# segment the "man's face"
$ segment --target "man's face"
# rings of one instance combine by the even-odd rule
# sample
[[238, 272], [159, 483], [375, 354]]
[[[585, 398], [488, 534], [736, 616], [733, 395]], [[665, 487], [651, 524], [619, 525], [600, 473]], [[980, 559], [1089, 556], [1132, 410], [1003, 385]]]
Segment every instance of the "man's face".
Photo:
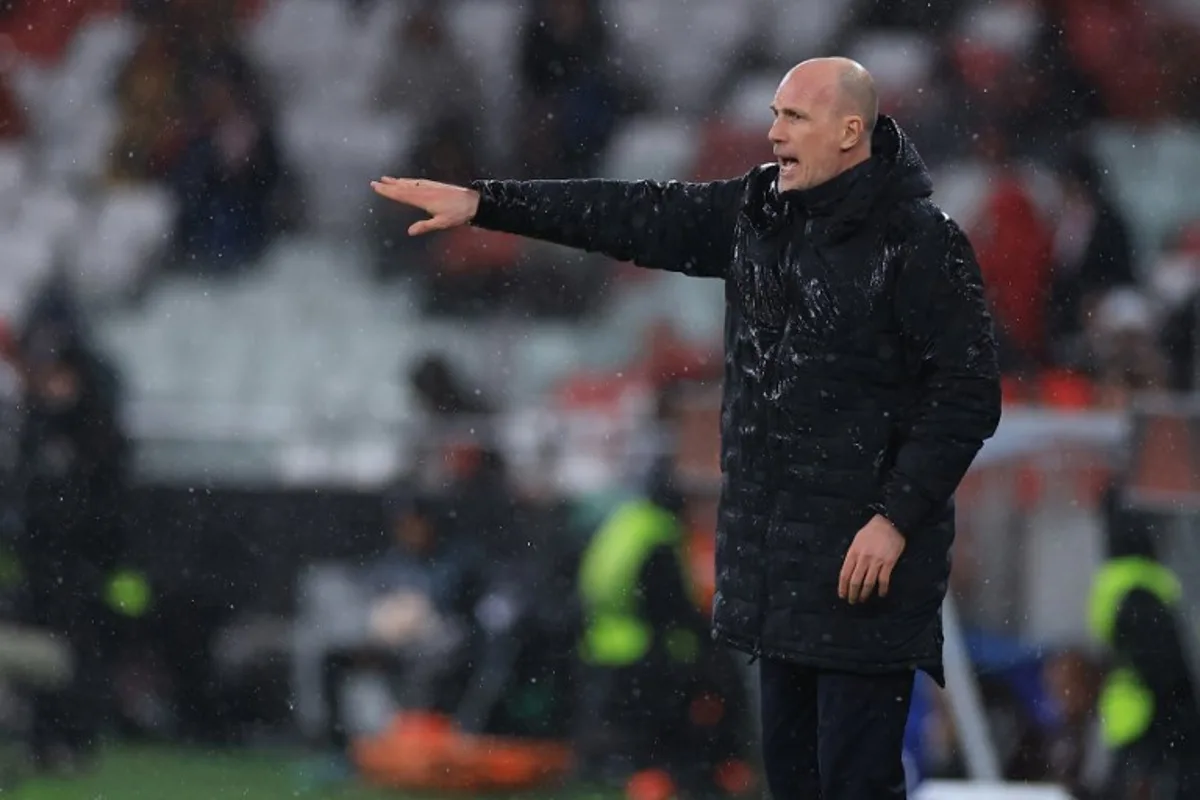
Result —
[[36, 370], [33, 376], [32, 385], [37, 401], [41, 407], [55, 411], [62, 411], [74, 407], [78, 399], [80, 391], [79, 378], [75, 371], [66, 365], [56, 364]]
[[836, 176], [840, 170], [841, 156], [847, 137], [847, 117], [838, 99], [836, 87], [833, 81], [823, 79], [816, 71], [801, 67], [794, 70], [785, 77], [776, 93], [772, 107], [775, 118], [768, 134], [779, 166], [778, 190], [782, 192], [807, 189], [821, 184]]
[[415, 554], [424, 554], [431, 549], [433, 542], [433, 532], [427, 520], [419, 514], [409, 513], [396, 520], [394, 524], [394, 533], [397, 541], [401, 547]]

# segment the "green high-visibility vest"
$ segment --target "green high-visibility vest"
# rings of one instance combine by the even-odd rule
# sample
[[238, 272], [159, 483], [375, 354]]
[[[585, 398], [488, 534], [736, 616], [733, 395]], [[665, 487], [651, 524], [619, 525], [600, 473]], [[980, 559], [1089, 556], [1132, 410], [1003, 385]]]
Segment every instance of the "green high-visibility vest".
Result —
[[[587, 619], [581, 650], [582, 658], [596, 666], [619, 667], [634, 664], [647, 655], [654, 641], [654, 630], [640, 615], [637, 594], [638, 580], [646, 561], [655, 550], [664, 546], [679, 548], [682, 540], [680, 527], [673, 515], [647, 501], [639, 500], [621, 505], [601, 527], [591, 541], [583, 557], [579, 575], [579, 587]], [[697, 637], [689, 631], [678, 629], [666, 632], [666, 649], [674, 660], [686, 662], [694, 661], [699, 649]]]
[[[1169, 608], [1177, 605], [1183, 595], [1180, 582], [1172, 572], [1157, 562], [1143, 557], [1122, 557], [1110, 561], [1102, 567], [1094, 580], [1089, 602], [1089, 627], [1093, 636], [1111, 648], [1114, 644], [1116, 620], [1122, 604], [1130, 592], [1141, 590], [1151, 593]], [[1153, 721], [1155, 713], [1154, 696], [1131, 666], [1121, 666], [1109, 675], [1102, 690], [1098, 703], [1104, 739], [1110, 747], [1117, 748], [1133, 743], [1144, 736]]]

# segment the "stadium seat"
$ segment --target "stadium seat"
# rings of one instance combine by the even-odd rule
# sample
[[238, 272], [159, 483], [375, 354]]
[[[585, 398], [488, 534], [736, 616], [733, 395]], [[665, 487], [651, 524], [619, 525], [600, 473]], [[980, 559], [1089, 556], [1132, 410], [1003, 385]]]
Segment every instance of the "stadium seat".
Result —
[[332, 84], [328, 79], [350, 48], [352, 33], [349, 4], [338, 0], [289, 0], [271, 3], [252, 26], [246, 38], [252, 54], [263, 66], [276, 90], [275, 94], [287, 105], [307, 102]]
[[93, 229], [79, 238], [75, 261], [74, 277], [80, 290], [90, 296], [98, 298], [118, 297], [133, 291], [142, 274], [164, 251], [169, 244], [174, 217], [174, 199], [165, 188], [152, 186], [113, 188], [102, 198]]
[[[709, 110], [715, 92], [727, 75], [730, 65], [748, 42], [755, 23], [754, 15], [745, 13], [742, 4], [719, 0], [697, 0], [684, 4], [668, 0], [610, 0], [605, 9], [605, 18], [611, 21], [614, 32], [614, 55], [621, 59], [627, 71], [647, 81], [654, 97], [670, 111], [687, 113]], [[671, 30], [673, 35], [663, 36], [665, 30]]]
[[822, 55], [827, 42], [840, 31], [853, 0], [764, 0], [765, 16], [762, 27], [766, 35], [766, 56], [786, 63], [795, 63], [814, 56]]
[[404, 163], [416, 132], [412, 121], [401, 115], [349, 114], [337, 106], [317, 105], [293, 108], [282, 116], [280, 134], [284, 149], [301, 176], [309, 221], [323, 231], [346, 233], [360, 222], [369, 191], [369, 182], [383, 171]]
[[935, 41], [923, 33], [909, 32], [865, 30], [857, 34], [846, 55], [857, 60], [872, 73], [881, 97], [881, 107], [886, 112], [892, 106], [903, 103], [909, 94], [921, 91], [932, 79], [937, 66], [937, 50]]
[[8, 319], [19, 319], [30, 296], [49, 275], [53, 267], [55, 255], [52, 240], [38, 232], [15, 230], [0, 236], [0, 317]]
[[525, 14], [523, 4], [502, 0], [458, 0], [447, 7], [449, 28], [462, 53], [481, 77], [484, 107], [481, 117], [490, 120], [484, 129], [489, 149], [497, 155], [505, 152], [508, 137], [519, 109], [519, 48]]
[[68, 249], [78, 234], [85, 218], [84, 208], [77, 196], [65, 188], [44, 183], [30, 188], [21, 199], [17, 220], [18, 230], [37, 231]]
[[618, 180], [677, 180], [686, 178], [696, 150], [695, 127], [677, 116], [655, 116], [647, 115], [630, 120], [616, 132], [603, 161], [602, 174], [606, 177]]
[[758, 130], [764, 138], [771, 122], [770, 108], [781, 78], [777, 71], [746, 75], [734, 87], [724, 109], [724, 119], [730, 124], [749, 130]]

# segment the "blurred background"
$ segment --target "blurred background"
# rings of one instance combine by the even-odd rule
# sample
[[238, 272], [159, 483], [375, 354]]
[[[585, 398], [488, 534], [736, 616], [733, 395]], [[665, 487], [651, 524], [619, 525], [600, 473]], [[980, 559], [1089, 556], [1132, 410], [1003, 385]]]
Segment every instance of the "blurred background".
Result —
[[[1192, 0], [49, 0], [3, 0], [0, 16], [0, 781], [35, 798], [414, 797], [454, 790], [471, 796], [529, 790], [590, 797], [757, 796], [752, 683], [744, 658], [711, 650], [704, 628], [712, 585], [723, 296], [720, 284], [653, 273], [540, 243], [469, 229], [412, 241], [403, 232], [416, 217], [373, 196], [367, 182], [384, 173], [462, 182], [481, 177], [708, 179], [735, 176], [770, 158], [768, 104], [785, 69], [811, 55], [847, 54], [874, 71], [885, 110], [910, 132], [935, 175], [936, 200], [967, 229], [979, 254], [1003, 344], [1006, 415], [960, 492], [953, 595], [976, 704], [956, 712], [954, 697], [922, 683], [914, 702], [908, 757], [913, 779], [974, 777], [961, 728], [983, 720], [990, 757], [1008, 780], [1058, 783], [1079, 798], [1106, 797], [1104, 747], [1095, 743], [1097, 692], [1111, 656], [1088, 629], [1089, 590], [1120, 531], [1149, 530], [1159, 560], [1183, 580], [1181, 639], [1194, 645], [1200, 569], [1195, 382], [1200, 264], [1200, 6]], [[600, 653], [600, 623], [662, 633], [648, 638], [687, 645]]]

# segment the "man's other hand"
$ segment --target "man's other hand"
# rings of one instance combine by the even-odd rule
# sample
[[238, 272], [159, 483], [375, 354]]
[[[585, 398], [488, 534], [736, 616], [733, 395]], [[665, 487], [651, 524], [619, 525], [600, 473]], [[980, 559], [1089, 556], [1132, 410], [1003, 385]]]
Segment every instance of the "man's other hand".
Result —
[[886, 596], [889, 590], [892, 571], [906, 545], [906, 540], [890, 521], [877, 514], [857, 533], [846, 555], [839, 579], [838, 596], [852, 604], [868, 600], [877, 588], [880, 597]]
[[425, 180], [418, 180], [384, 177], [370, 184], [376, 193], [393, 201], [418, 208], [430, 215], [429, 219], [416, 222], [409, 227], [408, 233], [413, 236], [459, 226], [470, 222], [478, 211], [479, 193], [468, 188]]

